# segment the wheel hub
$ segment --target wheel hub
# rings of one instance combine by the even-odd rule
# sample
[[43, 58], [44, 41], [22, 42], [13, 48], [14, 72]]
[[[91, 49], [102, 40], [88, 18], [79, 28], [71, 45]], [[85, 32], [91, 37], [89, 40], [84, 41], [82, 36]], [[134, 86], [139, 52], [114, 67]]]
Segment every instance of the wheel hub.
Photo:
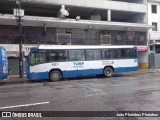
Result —
[[54, 74], [53, 75], [54, 78], [58, 78], [59, 75], [56, 73]]
[[110, 74], [110, 71], [106, 71], [107, 74]]

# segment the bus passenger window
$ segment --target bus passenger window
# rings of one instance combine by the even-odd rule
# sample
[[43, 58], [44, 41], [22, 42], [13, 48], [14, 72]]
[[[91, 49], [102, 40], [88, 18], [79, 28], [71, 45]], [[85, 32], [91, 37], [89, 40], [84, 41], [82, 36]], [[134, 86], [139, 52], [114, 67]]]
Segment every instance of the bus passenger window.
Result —
[[126, 56], [127, 58], [131, 58], [132, 57], [131, 54], [131, 49], [127, 49], [126, 52]]
[[103, 59], [112, 59], [117, 58], [116, 54], [115, 49], [104, 49], [106, 50], [102, 50], [102, 53]]
[[100, 50], [86, 50], [86, 54], [87, 60], [100, 60], [101, 58], [101, 54]]
[[52, 62], [57, 61], [66, 61], [67, 59], [67, 51], [65, 50], [52, 50], [50, 54], [51, 61], [54, 61]]
[[80, 60], [85, 60], [85, 57], [84, 50], [69, 50], [69, 60], [77, 60], [82, 61]]
[[134, 55], [132, 49], [127, 48], [125, 49], [120, 49], [117, 51], [118, 57], [118, 58], [122, 58], [127, 59], [134, 58]]

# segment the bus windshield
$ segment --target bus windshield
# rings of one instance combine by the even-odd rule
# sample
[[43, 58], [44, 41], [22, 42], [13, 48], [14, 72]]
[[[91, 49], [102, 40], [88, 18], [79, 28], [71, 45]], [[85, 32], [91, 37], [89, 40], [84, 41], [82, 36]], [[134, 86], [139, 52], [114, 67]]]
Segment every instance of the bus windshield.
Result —
[[55, 50], [38, 50], [40, 51], [36, 50], [34, 51], [32, 51], [30, 58], [31, 62], [30, 60], [30, 65], [35, 65], [49, 62], [60, 61], [66, 61], [68, 59], [67, 56], [67, 51], [65, 50], [57, 50], [59, 51]]
[[33, 51], [30, 57], [30, 61], [31, 59], [30, 64], [32, 65], [41, 64], [47, 62], [47, 60], [48, 52], [46, 50], [43, 50], [39, 51]]

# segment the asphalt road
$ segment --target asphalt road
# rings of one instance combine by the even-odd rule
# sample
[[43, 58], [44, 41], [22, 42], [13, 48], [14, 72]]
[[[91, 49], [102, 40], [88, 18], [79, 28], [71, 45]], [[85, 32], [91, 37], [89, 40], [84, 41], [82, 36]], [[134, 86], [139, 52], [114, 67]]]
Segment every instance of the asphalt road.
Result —
[[[139, 71], [131, 73], [128, 73], [117, 75], [111, 78], [107, 78], [100, 76], [101, 77], [74, 78], [57, 82], [39, 81], [33, 82], [25, 81], [27, 80], [12, 82], [0, 82], [0, 111], [160, 111], [160, 71], [145, 70], [147, 71]], [[103, 120], [110, 119], [119, 120], [124, 119], [128, 120], [131, 119], [136, 120], [147, 119], [145, 120], [151, 119], [156, 120], [160, 119], [156, 117], [153, 118], [131, 117], [102, 118], [97, 117], [91, 118], [77, 118], [75, 119], [93, 119], [97, 120], [102, 119]], [[74, 118], [53, 118], [56, 119], [65, 119], [69, 120]]]

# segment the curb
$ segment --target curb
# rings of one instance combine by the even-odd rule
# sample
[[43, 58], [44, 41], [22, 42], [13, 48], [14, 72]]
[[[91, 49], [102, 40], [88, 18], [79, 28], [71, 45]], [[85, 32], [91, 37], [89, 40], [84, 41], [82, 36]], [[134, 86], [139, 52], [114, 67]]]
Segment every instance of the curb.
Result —
[[12, 82], [10, 83], [15, 82], [23, 82], [24, 80], [24, 82], [28, 80], [27, 77], [20, 78], [18, 74], [18, 77], [17, 75], [15, 76], [10, 76], [6, 79], [1, 80], [0, 82], [4, 82], [8, 83]]

